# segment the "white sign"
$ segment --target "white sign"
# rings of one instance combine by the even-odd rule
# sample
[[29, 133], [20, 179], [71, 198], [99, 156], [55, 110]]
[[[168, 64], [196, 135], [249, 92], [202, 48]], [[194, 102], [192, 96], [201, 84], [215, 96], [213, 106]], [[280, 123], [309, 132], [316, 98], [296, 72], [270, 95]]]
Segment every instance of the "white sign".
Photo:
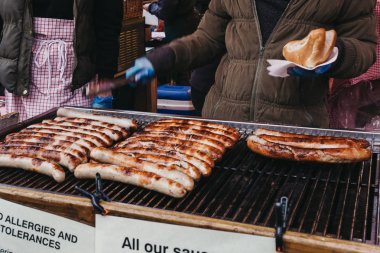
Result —
[[95, 252], [94, 244], [95, 228], [54, 215], [16, 204], [0, 199], [0, 253], [74, 253]]
[[199, 253], [275, 253], [275, 239], [271, 238], [242, 234], [226, 232], [195, 228], [151, 222], [114, 217], [105, 217], [98, 215], [96, 217], [96, 253]]

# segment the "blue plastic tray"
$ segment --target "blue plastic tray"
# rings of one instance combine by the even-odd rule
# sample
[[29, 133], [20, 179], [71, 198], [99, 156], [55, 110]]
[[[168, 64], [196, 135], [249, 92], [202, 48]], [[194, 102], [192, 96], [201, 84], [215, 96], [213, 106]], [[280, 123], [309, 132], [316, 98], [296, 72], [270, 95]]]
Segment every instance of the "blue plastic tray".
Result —
[[158, 99], [178, 100], [183, 100], [187, 101], [191, 100], [191, 86], [177, 86], [167, 85], [163, 85], [158, 87], [158, 95], [157, 93]]

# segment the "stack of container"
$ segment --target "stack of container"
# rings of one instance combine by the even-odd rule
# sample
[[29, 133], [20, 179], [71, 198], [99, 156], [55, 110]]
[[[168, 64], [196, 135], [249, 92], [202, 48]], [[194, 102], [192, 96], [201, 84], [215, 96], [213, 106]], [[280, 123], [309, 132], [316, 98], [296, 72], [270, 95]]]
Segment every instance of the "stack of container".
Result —
[[158, 91], [157, 95], [158, 97], [157, 108], [159, 113], [169, 114], [182, 115], [188, 115], [192, 116], [195, 115], [195, 109], [191, 101], [191, 86], [181, 86], [163, 85], [158, 87]]

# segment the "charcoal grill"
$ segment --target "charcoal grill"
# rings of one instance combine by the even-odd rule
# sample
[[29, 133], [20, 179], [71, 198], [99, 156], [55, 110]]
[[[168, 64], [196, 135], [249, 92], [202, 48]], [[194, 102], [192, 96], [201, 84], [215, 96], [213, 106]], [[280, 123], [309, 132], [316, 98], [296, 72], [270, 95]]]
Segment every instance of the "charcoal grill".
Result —
[[[103, 204], [114, 215], [186, 225], [274, 237], [275, 212], [274, 205], [283, 196], [288, 197], [290, 205], [287, 232], [284, 238], [287, 252], [380, 252], [380, 231], [379, 227], [380, 209], [379, 197], [380, 141], [380, 134], [366, 132], [320, 129], [248, 123], [216, 121], [238, 128], [242, 135], [241, 140], [232, 150], [228, 151], [221, 162], [217, 164], [211, 176], [200, 181], [194, 190], [183, 199], [175, 199], [141, 188], [114, 182], [104, 182], [104, 191], [114, 202]], [[374, 153], [371, 160], [361, 163], [338, 165], [328, 165], [269, 159], [252, 153], [246, 146], [245, 139], [255, 129], [261, 127], [305, 134], [343, 136], [366, 139], [371, 143]], [[89, 224], [94, 224], [94, 215], [89, 201], [79, 196], [73, 187], [78, 186], [90, 192], [95, 190], [94, 180], [78, 180], [68, 173], [66, 181], [60, 184], [45, 176], [20, 170], [0, 168], [0, 197], [68, 217]], [[148, 113], [117, 111], [109, 111], [74, 108], [78, 110], [104, 114], [121, 116], [138, 120], [141, 126], [164, 117], [174, 117]], [[56, 109], [45, 114], [7, 129], [0, 133], [2, 138], [31, 124], [56, 116]]]

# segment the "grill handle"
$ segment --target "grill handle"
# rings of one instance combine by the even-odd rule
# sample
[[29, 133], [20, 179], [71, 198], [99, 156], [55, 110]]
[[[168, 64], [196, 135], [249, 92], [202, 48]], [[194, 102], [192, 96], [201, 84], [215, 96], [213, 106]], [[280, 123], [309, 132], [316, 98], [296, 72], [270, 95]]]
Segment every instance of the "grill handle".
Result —
[[288, 198], [286, 197], [282, 197], [279, 203], [278, 201], [275, 205], [276, 218], [275, 231], [276, 251], [279, 252], [283, 252], [284, 250], [284, 243], [283, 236], [286, 230], [287, 225], [288, 207]]
[[101, 177], [99, 173], [98, 174], [97, 172], [95, 181], [96, 187], [96, 191], [95, 193], [91, 193], [77, 186], [75, 186], [75, 190], [91, 200], [91, 202], [95, 210], [96, 211], [103, 215], [106, 215], [110, 212], [100, 204], [100, 200], [107, 201], [111, 201], [109, 197], [103, 192], [102, 187], [102, 182]]

